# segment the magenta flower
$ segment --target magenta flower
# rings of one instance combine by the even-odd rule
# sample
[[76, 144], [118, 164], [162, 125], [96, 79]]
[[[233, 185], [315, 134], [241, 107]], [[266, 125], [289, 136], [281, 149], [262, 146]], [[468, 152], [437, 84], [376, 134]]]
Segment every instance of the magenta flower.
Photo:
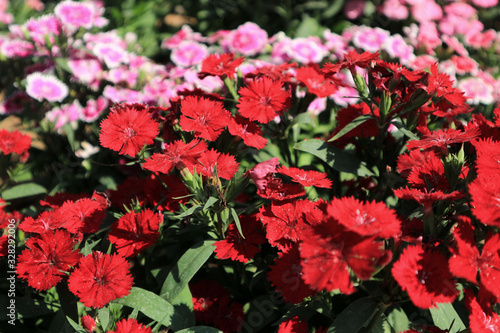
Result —
[[171, 56], [171, 60], [178, 66], [185, 67], [189, 67], [200, 64], [205, 58], [208, 54], [207, 48], [205, 45], [192, 41], [182, 41], [172, 52]]
[[129, 62], [129, 57], [126, 51], [115, 44], [96, 43], [93, 48], [93, 52], [99, 60], [103, 60], [108, 68], [115, 68], [121, 65], [121, 64], [125, 64]]
[[62, 102], [68, 94], [68, 87], [61, 81], [51, 74], [43, 74], [39, 72], [35, 72], [27, 76], [26, 81], [26, 91], [29, 96], [40, 101], [44, 99], [51, 102]]
[[237, 53], [247, 56], [255, 55], [261, 52], [265, 48], [268, 43], [268, 36], [266, 31], [261, 29], [259, 26], [252, 22], [248, 22], [238, 27], [236, 30], [231, 32], [223, 42], [224, 46], [228, 48], [230, 52]]
[[56, 6], [54, 10], [55, 15], [61, 20], [63, 24], [67, 26], [71, 29], [79, 28], [82, 27], [88, 29], [92, 28], [93, 24], [94, 8], [92, 4], [88, 2], [83, 2], [63, 1]]

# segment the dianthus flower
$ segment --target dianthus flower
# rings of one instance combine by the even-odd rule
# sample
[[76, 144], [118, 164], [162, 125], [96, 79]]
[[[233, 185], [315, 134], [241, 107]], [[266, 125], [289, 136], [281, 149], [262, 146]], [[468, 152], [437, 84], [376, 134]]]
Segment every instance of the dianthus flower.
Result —
[[226, 76], [232, 78], [234, 75], [237, 67], [241, 65], [245, 59], [244, 57], [240, 57], [235, 59], [233, 54], [223, 54], [219, 55], [213, 54], [208, 56], [203, 60], [200, 74], [203, 76], [209, 75]]
[[107, 118], [101, 121], [100, 143], [104, 147], [109, 148], [122, 154], [132, 156], [137, 155], [145, 144], [152, 144], [159, 133], [158, 123], [152, 119], [150, 114], [144, 110], [140, 110], [130, 105], [124, 104], [122, 105], [117, 105], [111, 109], [112, 111]]
[[331, 188], [332, 184], [331, 180], [328, 179], [326, 174], [317, 171], [309, 170], [303, 170], [298, 168], [292, 167], [288, 168], [283, 166], [281, 166], [276, 170], [280, 173], [288, 176], [292, 178], [292, 181], [300, 184], [305, 187], [312, 186], [324, 188]]
[[469, 184], [469, 191], [471, 198], [472, 212], [482, 223], [498, 227], [500, 224], [500, 210], [498, 205], [500, 189], [500, 176], [494, 173], [489, 173], [487, 174], [480, 174], [473, 182]]
[[51, 74], [44, 74], [39, 72], [35, 72], [27, 76], [26, 81], [26, 93], [31, 97], [39, 101], [45, 99], [50, 102], [62, 102], [67, 96], [69, 92], [68, 87], [61, 81]]
[[24, 135], [18, 131], [10, 132], [4, 129], [0, 129], [0, 152], [6, 155], [13, 153], [20, 155], [26, 153], [29, 149], [31, 145], [31, 137], [28, 135]]
[[68, 287], [71, 292], [76, 295], [85, 306], [95, 308], [101, 308], [111, 301], [129, 294], [133, 284], [133, 279], [129, 271], [130, 265], [121, 255], [112, 255], [104, 254], [95, 250], [93, 253], [80, 259], [78, 266], [70, 276], [68, 280]]
[[300, 67], [302, 68], [297, 69], [296, 77], [299, 82], [305, 85], [310, 93], [314, 94], [318, 97], [327, 97], [333, 94], [337, 91], [337, 80], [334, 78], [327, 77], [321, 73], [312, 66]]
[[130, 319], [123, 319], [118, 322], [117, 321], [116, 327], [114, 331], [110, 331], [107, 333], [150, 333], [152, 332], [151, 328], [143, 325], [138, 322], [134, 319], [132, 318], [128, 318]]
[[261, 149], [265, 147], [267, 143], [267, 139], [262, 136], [262, 131], [258, 125], [251, 121], [237, 114], [234, 118], [232, 118], [228, 125], [228, 130], [232, 135], [240, 137], [243, 141], [245, 145], [253, 147], [257, 149]]
[[291, 107], [291, 95], [290, 91], [283, 88], [283, 84], [279, 81], [275, 81], [267, 77], [263, 77], [260, 79], [256, 79], [252, 81], [245, 86], [239, 89], [240, 98], [237, 106], [240, 114], [247, 119], [254, 120], [261, 123], [268, 123], [277, 116], [282, 115], [285, 110]]
[[417, 246], [411, 245], [405, 248], [398, 261], [394, 263], [391, 273], [403, 290], [407, 291], [410, 298], [417, 307], [425, 309], [436, 307], [438, 303], [449, 303], [454, 301], [459, 293], [455, 286], [455, 281], [448, 268], [448, 263], [446, 257], [439, 252], [426, 250], [422, 245]]
[[163, 215], [155, 213], [149, 209], [145, 209], [138, 213], [132, 211], [119, 218], [111, 227], [109, 238], [110, 242], [114, 244], [120, 254], [125, 257], [133, 257], [155, 243], [159, 236], [159, 227], [163, 220]]
[[66, 274], [64, 273], [76, 265], [81, 256], [79, 252], [74, 250], [75, 241], [72, 235], [65, 231], [61, 230], [49, 231], [38, 236], [29, 238], [26, 242], [27, 249], [24, 250], [18, 258], [17, 272], [19, 277], [28, 281], [28, 285], [38, 290], [47, 290], [55, 286]]

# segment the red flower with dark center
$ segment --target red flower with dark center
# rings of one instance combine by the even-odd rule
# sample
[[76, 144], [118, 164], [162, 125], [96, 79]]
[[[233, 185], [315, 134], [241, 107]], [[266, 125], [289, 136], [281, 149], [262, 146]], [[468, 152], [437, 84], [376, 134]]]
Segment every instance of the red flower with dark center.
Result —
[[281, 253], [279, 259], [276, 260], [275, 264], [270, 266], [271, 269], [268, 275], [271, 284], [275, 286], [277, 291], [280, 292], [285, 300], [293, 304], [300, 303], [306, 297], [313, 296], [317, 293], [306, 284], [302, 278], [302, 268], [300, 264], [300, 258], [298, 246], [294, 245], [287, 253]]
[[276, 117], [283, 114], [283, 112], [291, 106], [291, 95], [290, 91], [283, 88], [282, 82], [273, 80], [263, 76], [262, 78], [254, 80], [247, 84], [246, 86], [239, 89], [240, 98], [237, 106], [240, 114], [245, 118], [262, 123], [268, 123]]
[[38, 290], [47, 290], [53, 287], [64, 277], [66, 272], [76, 265], [81, 256], [79, 252], [74, 250], [75, 241], [71, 234], [62, 230], [48, 231], [38, 236], [29, 238], [26, 242], [27, 249], [24, 250], [18, 258], [17, 272], [19, 277], [28, 281], [28, 285]]
[[326, 173], [322, 173], [317, 171], [309, 170], [304, 170], [297, 168], [292, 167], [288, 168], [284, 166], [281, 166], [276, 170], [280, 173], [291, 177], [293, 181], [302, 185], [305, 187], [312, 186], [323, 188], [331, 188], [332, 184], [331, 180], [328, 179]]
[[120, 254], [125, 257], [133, 257], [155, 243], [159, 236], [159, 227], [163, 220], [163, 215], [155, 213], [149, 209], [145, 209], [138, 213], [134, 212], [130, 212], [121, 217], [111, 227], [111, 231], [109, 234], [109, 241], [114, 244]]
[[194, 135], [199, 138], [203, 138], [214, 142], [230, 121], [230, 113], [224, 109], [223, 105], [220, 101], [215, 101], [204, 98], [199, 98], [192, 96], [187, 96], [181, 103], [181, 109], [180, 126], [185, 132], [194, 131]]
[[199, 140], [193, 140], [188, 143], [184, 143], [181, 139], [168, 144], [166, 144], [162, 153], [156, 153], [154, 154], [142, 164], [145, 169], [155, 172], [160, 172], [166, 174], [170, 173], [174, 167], [182, 170], [185, 166], [192, 170], [192, 167], [196, 162], [202, 152], [205, 152], [208, 148], [206, 142]]
[[129, 271], [130, 265], [121, 255], [112, 255], [104, 254], [101, 252], [95, 251], [90, 254], [80, 259], [78, 266], [70, 276], [68, 280], [68, 286], [70, 291], [77, 296], [85, 306], [95, 308], [101, 308], [113, 300], [125, 296], [129, 294], [133, 284], [133, 279]]
[[327, 97], [333, 94], [337, 91], [337, 87], [339, 83], [336, 79], [332, 78], [328, 78], [319, 72], [312, 66], [308, 66], [297, 69], [296, 79], [301, 83], [307, 87], [309, 92], [319, 97]]
[[398, 219], [396, 214], [393, 210], [388, 208], [384, 203], [378, 202], [367, 202], [363, 203], [353, 197], [344, 197], [342, 198], [334, 198], [327, 207], [327, 211], [328, 215], [334, 218], [348, 229], [364, 236], [375, 236], [383, 238], [389, 238], [396, 237], [401, 231], [401, 223]]
[[267, 139], [262, 136], [262, 131], [258, 125], [251, 121], [237, 114], [234, 119], [232, 118], [228, 125], [228, 130], [232, 135], [240, 137], [247, 146], [253, 147], [257, 149], [261, 149], [265, 147], [267, 143]]
[[455, 281], [448, 268], [448, 263], [446, 257], [439, 252], [426, 250], [421, 245], [417, 246], [411, 245], [405, 248], [398, 261], [394, 263], [392, 270], [392, 274], [394, 278], [398, 283], [408, 294], [413, 303], [418, 307], [426, 309], [437, 307], [437, 303], [449, 303], [454, 301], [459, 293], [455, 285]]
[[429, 149], [446, 150], [447, 146], [452, 144], [468, 142], [479, 136], [480, 132], [478, 128], [472, 128], [464, 132], [460, 130], [453, 129], [449, 128], [451, 129], [439, 130], [430, 132], [424, 135], [422, 139], [409, 141], [406, 146], [409, 150], [418, 149]]
[[414, 166], [407, 179], [413, 188], [432, 190], [438, 190], [446, 192], [450, 191], [450, 186], [447, 178], [446, 177], [443, 163], [440, 158], [435, 155], [427, 155], [428, 158], [419, 166]]
[[243, 215], [239, 217], [240, 221], [240, 224], [244, 238], [240, 234], [235, 224], [233, 223], [229, 225], [225, 239], [214, 243], [216, 247], [215, 252], [219, 259], [230, 259], [234, 261], [239, 261], [245, 263], [252, 259], [256, 253], [260, 251], [259, 245], [266, 243], [266, 238], [263, 232], [261, 224], [255, 219], [255, 216]]
[[0, 129], [0, 151], [5, 155], [12, 154], [10, 153], [15, 153], [19, 155], [22, 155], [28, 151], [31, 145], [31, 137], [28, 135], [24, 135], [18, 131], [10, 132], [4, 129]]
[[214, 177], [214, 170], [216, 167], [216, 172], [218, 177], [229, 180], [234, 177], [234, 176], [238, 170], [239, 164], [232, 155], [220, 153], [213, 149], [201, 153], [199, 160], [196, 166], [196, 171], [207, 177], [211, 178]]
[[123, 319], [116, 323], [116, 327], [115, 331], [110, 331], [107, 333], [151, 333], [152, 329], [149, 327], [143, 325], [136, 321], [135, 319], [130, 318], [128, 319]]
[[235, 59], [233, 54], [223, 54], [219, 55], [213, 54], [209, 55], [203, 60], [201, 68], [200, 77], [203, 77], [209, 75], [226, 76], [232, 78], [235, 73], [237, 67], [241, 65], [245, 59], [244, 57], [240, 57]]
[[126, 105], [117, 105], [111, 109], [111, 112], [106, 119], [101, 121], [100, 142], [103, 147], [109, 148], [121, 154], [132, 156], [136, 156], [146, 144], [152, 144], [159, 133], [158, 123], [152, 119], [150, 114], [145, 110], [138, 110], [132, 106]]

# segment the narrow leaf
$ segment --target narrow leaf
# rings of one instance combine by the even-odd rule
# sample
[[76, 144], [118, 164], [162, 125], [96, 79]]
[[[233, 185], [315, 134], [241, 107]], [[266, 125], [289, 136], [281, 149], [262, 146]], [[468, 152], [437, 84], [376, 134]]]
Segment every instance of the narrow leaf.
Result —
[[334, 321], [330, 327], [327, 332], [330, 333], [345, 333], [343, 332], [355, 333], [359, 331], [370, 319], [378, 308], [378, 303], [371, 298], [365, 297], [357, 300], [350, 304]]
[[75, 332], [80, 333], [88, 333], [83, 327], [79, 325], [69, 317], [66, 317], [69, 323], [75, 331]]
[[2, 198], [7, 201], [10, 200], [33, 196], [47, 193], [47, 190], [42, 186], [35, 183], [26, 183], [24, 184], [16, 185], [9, 189], [5, 190], [2, 194]]
[[364, 114], [356, 118], [343, 128], [333, 137], [328, 141], [330, 142], [335, 141], [344, 135], [365, 122], [370, 119], [373, 119], [373, 116], [368, 114], [369, 115]]
[[238, 231], [240, 235], [241, 235], [243, 239], [245, 238], [243, 234], [239, 218], [237, 213], [235, 209], [233, 208], [230, 209], [230, 210]]
[[400, 131], [409, 138], [413, 140], [419, 140], [421, 139], [409, 130], [406, 127], [401, 121], [393, 121], [392, 124], [397, 127], [399, 131]]
[[209, 198], [205, 204], [203, 208], [203, 210], [205, 210], [209, 208], [220, 199], [211, 196], [210, 198], [209, 196]]
[[450, 333], [455, 333], [460, 331], [466, 329], [465, 325], [451, 303], [439, 303], [437, 308], [433, 308], [429, 309], [435, 325], [436, 326], [441, 329], [446, 330], [451, 328]]
[[169, 301], [174, 300], [182, 291], [192, 278], [209, 258], [216, 247], [212, 244], [216, 241], [210, 240], [206, 240], [197, 244], [192, 248], [186, 251], [176, 264], [172, 269], [165, 280], [160, 293], [161, 297]]

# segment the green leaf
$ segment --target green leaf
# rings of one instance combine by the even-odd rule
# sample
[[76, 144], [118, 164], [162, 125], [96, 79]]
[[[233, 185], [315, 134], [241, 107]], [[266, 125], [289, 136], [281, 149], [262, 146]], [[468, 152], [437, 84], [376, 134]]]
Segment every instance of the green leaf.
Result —
[[70, 67], [69, 68], [68, 62], [66, 58], [58, 57], [56, 58], [55, 59], [55, 63], [65, 71], [69, 73], [74, 74]]
[[148, 317], [158, 322], [167, 327], [171, 325], [171, 319], [174, 313], [174, 307], [168, 301], [149, 291], [136, 287], [132, 287], [131, 293], [125, 297], [111, 301], [114, 303], [121, 304], [138, 310]]
[[86, 240], [84, 247], [80, 250], [81, 254], [85, 256], [91, 254], [94, 247], [99, 244], [102, 239], [99, 239], [92, 242], [91, 240]]
[[203, 208], [203, 210], [205, 210], [209, 208], [220, 199], [211, 196], [206, 202]]
[[336, 135], [329, 140], [329, 142], [335, 141], [344, 135], [365, 122], [370, 119], [373, 119], [373, 116], [369, 114], [365, 114], [360, 116], [359, 116], [353, 120], [346, 126], [339, 131]]
[[438, 303], [438, 307], [429, 309], [435, 325], [436, 326], [441, 329], [446, 330], [451, 328], [450, 333], [455, 333], [460, 331], [466, 329], [465, 325], [451, 303]]
[[79, 325], [69, 317], [66, 317], [69, 323], [72, 327], [77, 333], [88, 333], [83, 327]]
[[197, 326], [189, 328], [188, 328], [178, 331], [175, 332], [177, 333], [218, 333], [223, 332], [220, 330], [212, 327], [204, 326]]
[[361, 177], [368, 176], [374, 176], [373, 172], [369, 170], [365, 162], [360, 160], [359, 158], [352, 153], [340, 149], [329, 144], [322, 140], [316, 139], [301, 141], [295, 145], [294, 149], [310, 153], [324, 161], [332, 168], [340, 172], [351, 173]]
[[174, 300], [182, 291], [191, 279], [198, 271], [212, 254], [215, 248], [214, 244], [215, 240], [206, 240], [197, 244], [185, 252], [170, 272], [165, 280], [160, 293], [161, 297], [169, 301]]
[[392, 124], [397, 127], [399, 131], [400, 131], [409, 138], [413, 140], [420, 140], [420, 138], [414, 134], [409, 130], [406, 127], [401, 121], [393, 121]]
[[173, 218], [180, 219], [184, 218], [185, 217], [193, 214], [202, 210], [203, 208], [201, 204], [194, 206], [189, 208], [189, 209], [182, 213], [173, 217]]
[[98, 310], [98, 316], [101, 327], [102, 327], [106, 332], [108, 327], [110, 319], [110, 312], [108, 307], [104, 307], [104, 308]]
[[236, 225], [237, 229], [239, 233], [242, 237], [244, 240], [245, 238], [243, 234], [239, 218], [237, 213], [235, 209], [233, 208], [231, 208], [230, 211]]
[[192, 295], [187, 284], [181, 292], [171, 303], [174, 307], [175, 311], [172, 319], [171, 330], [176, 331], [190, 327], [196, 324], [195, 316], [193, 306]]
[[365, 325], [371, 318], [376, 311], [378, 307], [378, 303], [371, 298], [365, 297], [366, 298], [361, 298], [351, 303], [334, 321], [330, 327], [327, 332], [332, 333], [345, 333], [343, 332], [355, 333], [365, 326]]
[[319, 30], [319, 25], [316, 19], [311, 17], [307, 15], [304, 15], [302, 19], [301, 23], [297, 29], [295, 34], [295, 38], [306, 37], [317, 35], [317, 34]]
[[47, 193], [47, 190], [42, 186], [35, 183], [27, 183], [14, 186], [9, 189], [5, 190], [2, 194], [2, 198], [7, 201], [21, 198], [33, 196]]
[[387, 321], [396, 332], [401, 332], [410, 329], [410, 322], [405, 312], [399, 307], [394, 307], [396, 308], [392, 309], [387, 316]]

